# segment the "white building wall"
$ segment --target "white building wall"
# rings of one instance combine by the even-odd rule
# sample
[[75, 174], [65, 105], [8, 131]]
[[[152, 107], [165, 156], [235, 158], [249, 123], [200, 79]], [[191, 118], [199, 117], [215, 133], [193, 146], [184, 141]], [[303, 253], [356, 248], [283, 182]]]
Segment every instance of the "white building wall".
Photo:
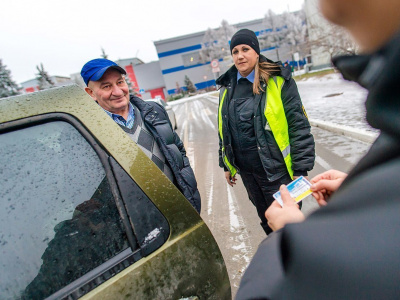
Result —
[[148, 90], [152, 90], [157, 88], [161, 88], [165, 86], [164, 79], [161, 72], [160, 65], [159, 61], [156, 61], [148, 63], [133, 66], [137, 81], [140, 89]]

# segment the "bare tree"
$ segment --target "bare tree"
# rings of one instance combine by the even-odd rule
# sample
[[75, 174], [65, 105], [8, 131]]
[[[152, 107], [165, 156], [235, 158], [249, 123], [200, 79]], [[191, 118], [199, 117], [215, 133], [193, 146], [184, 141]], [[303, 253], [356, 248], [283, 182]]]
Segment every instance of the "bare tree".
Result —
[[232, 36], [236, 31], [235, 27], [231, 26], [227, 21], [223, 20], [220, 27], [214, 30], [215, 29], [208, 28], [204, 36], [202, 43], [202, 48], [200, 51], [200, 58], [202, 63], [208, 62], [214, 59], [219, 59], [230, 55], [230, 49], [229, 42]]
[[39, 73], [37, 75], [37, 79], [39, 83], [39, 90], [42, 90], [50, 88], [55, 86], [54, 82], [51, 79], [47, 72], [48, 71], [45, 71], [42, 63], [41, 62], [40, 66], [41, 67], [37, 66], [36, 67]]
[[210, 61], [216, 57], [217, 57], [218, 53], [216, 45], [217, 43], [217, 36], [216, 31], [210, 28], [208, 28], [204, 35], [202, 43], [202, 47], [199, 54], [200, 54], [200, 59], [202, 63], [205, 63]]
[[230, 25], [229, 24], [226, 20], [222, 20], [221, 25], [218, 29], [217, 31], [218, 35], [218, 46], [220, 47], [221, 55], [222, 57], [229, 56], [230, 56], [230, 46], [229, 41], [236, 31], [235, 27]]
[[284, 26], [283, 19], [282, 15], [276, 15], [272, 10], [268, 10], [264, 17], [263, 21], [263, 25], [268, 29], [263, 31], [259, 37], [260, 45], [261, 49], [275, 47], [276, 55], [278, 60], [280, 60], [279, 53], [279, 46], [281, 45], [285, 38]]
[[338, 26], [332, 24], [323, 17], [321, 13], [316, 0], [307, 0], [308, 4], [306, 7], [308, 27], [309, 37], [309, 43], [313, 50], [313, 53], [317, 56], [322, 57], [329, 53], [330, 59], [326, 58], [322, 59], [327, 62], [331, 61], [332, 57], [341, 54], [357, 54], [358, 48], [356, 44], [348, 33], [348, 32]]
[[309, 26], [313, 33], [313, 38], [310, 42], [310, 46], [319, 47], [322, 51], [326, 51], [330, 54], [330, 58], [337, 55], [356, 54], [358, 50], [358, 46], [346, 30], [339, 26], [326, 22], [318, 21], [320, 22], [310, 22]]
[[285, 38], [284, 42], [290, 46], [290, 50], [292, 55], [296, 52], [305, 53], [309, 51], [308, 40], [308, 36], [306, 18], [304, 10], [300, 10], [299, 12], [295, 13], [290, 13], [286, 12], [282, 14], [283, 20], [285, 25], [284, 26], [283, 31]]

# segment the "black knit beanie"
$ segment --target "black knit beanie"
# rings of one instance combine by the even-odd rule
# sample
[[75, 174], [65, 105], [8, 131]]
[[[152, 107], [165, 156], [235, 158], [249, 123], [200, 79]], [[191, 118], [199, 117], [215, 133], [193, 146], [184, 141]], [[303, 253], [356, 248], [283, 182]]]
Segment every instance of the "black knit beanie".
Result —
[[230, 48], [231, 54], [234, 47], [238, 45], [245, 44], [249, 46], [253, 49], [254, 49], [257, 54], [260, 54], [259, 42], [254, 32], [248, 29], [241, 29], [234, 34], [231, 39]]

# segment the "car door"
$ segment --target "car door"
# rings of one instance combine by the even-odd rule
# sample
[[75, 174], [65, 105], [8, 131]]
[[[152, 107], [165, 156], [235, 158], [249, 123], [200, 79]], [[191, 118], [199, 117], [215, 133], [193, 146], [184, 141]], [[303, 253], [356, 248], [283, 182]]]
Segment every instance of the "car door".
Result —
[[86, 299], [118, 299], [122, 298], [143, 299], [179, 299], [183, 297], [197, 297], [201, 299], [230, 299], [229, 281], [220, 251], [207, 227], [184, 197], [157, 167], [95, 103], [77, 88], [68, 87], [9, 100], [4, 98], [0, 104], [0, 181], [0, 246], [1, 252], [0, 299], [76, 299], [82, 297]]
[[[2, 216], [0, 222], [2, 260], [1, 284], [8, 287], [2, 290], [0, 299], [8, 299], [15, 296], [30, 299], [78, 297], [83, 295], [125, 268], [153, 251], [165, 242], [169, 234], [169, 224], [160, 212], [121, 168], [116, 161], [103, 150], [76, 120], [66, 115], [55, 114], [44, 117], [36, 117], [9, 123], [0, 136], [1, 169], [0, 178], [2, 185], [0, 192]], [[122, 202], [121, 193], [126, 196], [129, 203]], [[123, 190], [119, 189], [118, 182], [123, 183]], [[125, 194], [134, 192], [134, 197]]]

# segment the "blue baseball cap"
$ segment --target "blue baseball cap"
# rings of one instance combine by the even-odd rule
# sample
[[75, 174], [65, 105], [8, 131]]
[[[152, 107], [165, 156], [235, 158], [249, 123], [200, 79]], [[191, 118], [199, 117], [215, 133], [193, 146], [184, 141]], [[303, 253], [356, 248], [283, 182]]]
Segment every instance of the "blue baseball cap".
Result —
[[126, 71], [121, 67], [119, 66], [114, 62], [107, 59], [102, 58], [100, 59], [94, 59], [86, 63], [83, 67], [81, 71], [81, 75], [86, 85], [88, 85], [89, 80], [90, 81], [96, 81], [100, 80], [103, 75], [109, 68], [113, 68], [121, 72], [121, 73], [126, 75]]

